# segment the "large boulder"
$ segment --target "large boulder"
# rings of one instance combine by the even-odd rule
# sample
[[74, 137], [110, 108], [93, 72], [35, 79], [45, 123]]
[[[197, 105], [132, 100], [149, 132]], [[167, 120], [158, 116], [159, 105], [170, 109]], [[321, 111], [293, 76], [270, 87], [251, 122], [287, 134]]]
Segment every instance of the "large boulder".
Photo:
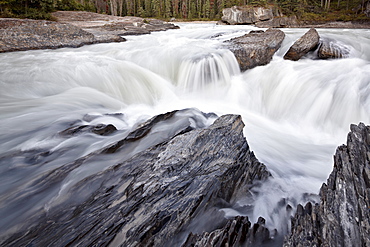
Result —
[[252, 24], [261, 21], [265, 21], [270, 20], [274, 18], [274, 8], [257, 7], [245, 6], [234, 6], [232, 7], [223, 9], [222, 14], [223, 12], [222, 21], [223, 21], [229, 24], [235, 25], [236, 24]]
[[310, 51], [316, 49], [319, 43], [320, 38], [318, 32], [313, 28], [312, 28], [307, 32], [294, 43], [287, 52], [284, 56], [284, 59], [296, 61], [300, 59], [301, 57], [305, 55]]
[[[265, 166], [261, 164], [250, 150], [248, 144], [243, 135], [244, 125], [239, 115], [226, 115], [219, 118], [209, 127], [193, 129], [193, 121], [185, 122], [168, 137], [163, 136], [160, 142], [152, 143], [147, 138], [158, 124], [173, 125], [175, 116], [183, 113], [174, 111], [156, 116], [139, 126], [121, 140], [99, 151], [92, 153], [73, 162], [45, 172], [27, 186], [27, 191], [19, 191], [19, 196], [1, 204], [11, 210], [14, 205], [18, 208], [30, 200], [34, 201], [40, 191], [53, 190], [73, 171], [82, 166], [88, 166], [97, 162], [105, 163], [112, 156], [116, 157], [117, 163], [102, 171], [91, 175], [70, 187], [66, 193], [46, 209], [42, 205], [39, 209], [33, 204], [33, 213], [16, 225], [9, 226], [1, 232], [0, 246], [151, 246], [179, 246], [185, 241], [189, 233], [200, 234], [204, 231], [211, 232], [218, 228], [227, 229], [231, 234], [230, 225], [219, 209], [231, 205], [252, 188], [254, 183], [267, 179], [270, 175]], [[251, 235], [261, 241], [267, 230], [262, 227], [256, 227], [262, 234], [251, 231]], [[141, 149], [132, 158], [124, 159], [127, 151]], [[249, 228], [247, 220], [241, 218], [238, 222], [244, 225], [241, 229]], [[145, 150], [142, 145], [150, 143]]]
[[281, 30], [275, 29], [269, 29], [264, 32], [262, 31], [251, 31], [249, 34], [226, 41], [230, 50], [233, 52], [237, 60], [242, 71], [253, 68], [257, 66], [264, 65], [268, 64], [271, 60], [276, 51], [280, 48], [281, 44], [284, 39], [285, 35]]
[[358, 125], [351, 125], [351, 132], [348, 134], [347, 145], [339, 146], [334, 157], [334, 167], [328, 179], [326, 184], [323, 184], [320, 190], [320, 203], [313, 205], [309, 203], [304, 206], [299, 205], [296, 214], [292, 220], [291, 224], [291, 233], [286, 237], [284, 247], [294, 246], [370, 246], [370, 127], [361, 123]]

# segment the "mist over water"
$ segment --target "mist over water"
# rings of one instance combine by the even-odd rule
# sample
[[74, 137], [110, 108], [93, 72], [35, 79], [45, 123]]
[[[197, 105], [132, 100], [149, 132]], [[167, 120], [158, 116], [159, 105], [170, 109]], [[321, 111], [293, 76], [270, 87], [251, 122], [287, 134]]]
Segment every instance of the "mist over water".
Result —
[[[282, 29], [286, 34], [286, 38], [270, 64], [241, 73], [233, 54], [223, 46], [223, 41], [242, 35], [256, 28], [247, 26], [218, 26], [211, 24], [180, 24], [181, 29], [129, 37], [127, 42], [86, 46], [82, 48], [17, 52], [0, 54], [0, 219], [0, 236], [5, 232], [4, 228], [14, 229], [38, 208], [47, 209], [63, 201], [64, 196], [68, 196], [68, 188], [90, 175], [103, 170], [162, 140], [166, 135], [187, 124], [200, 128], [211, 124], [214, 119], [203, 116], [201, 112], [212, 112], [220, 115], [232, 113], [241, 115], [246, 126], [244, 131], [247, 141], [259, 160], [265, 164], [273, 175], [272, 179], [256, 189], [231, 208], [222, 209], [228, 218], [235, 215], [248, 215], [253, 223], [260, 216], [264, 216], [268, 227], [286, 233], [291, 212], [287, 212], [286, 205], [294, 207], [299, 203], [317, 199], [315, 195], [332, 170], [332, 157], [337, 146], [345, 143], [350, 124], [362, 122], [370, 125], [370, 30], [318, 29], [320, 36], [331, 40], [350, 52], [347, 58], [334, 60], [314, 60], [308, 57], [295, 62], [283, 60], [283, 56], [293, 42], [307, 31], [307, 29]], [[189, 109], [176, 115], [176, 121], [157, 126], [145, 141], [127, 149], [127, 157], [110, 156], [103, 164], [97, 160], [75, 170], [63, 181], [29, 201], [22, 201], [32, 189], [33, 182], [43, 174], [55, 168], [60, 167], [123, 138], [130, 130], [150, 117], [176, 109]], [[115, 134], [103, 137], [89, 133], [76, 136], [65, 137], [57, 134], [75, 124], [113, 124], [118, 130]]]

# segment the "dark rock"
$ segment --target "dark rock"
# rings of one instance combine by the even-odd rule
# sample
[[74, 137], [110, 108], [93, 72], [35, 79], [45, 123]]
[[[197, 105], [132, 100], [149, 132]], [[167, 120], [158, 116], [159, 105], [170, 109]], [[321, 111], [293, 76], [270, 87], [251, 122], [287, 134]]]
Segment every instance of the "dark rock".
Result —
[[[212, 231], [218, 228], [219, 223], [225, 222], [229, 233], [233, 236], [233, 241], [240, 241], [249, 226], [247, 220], [242, 217], [228, 224], [216, 206], [220, 200], [231, 204], [238, 200], [238, 195], [245, 194], [256, 181], [265, 179], [271, 175], [249, 149], [248, 144], [243, 136], [243, 123], [239, 115], [226, 115], [217, 119], [211, 126], [202, 129], [186, 130], [190, 126], [183, 126], [183, 131], [179, 130], [161, 142], [152, 145], [133, 156], [101, 172], [87, 177], [71, 187], [60, 202], [51, 206], [45, 211], [43, 207], [38, 210], [33, 209], [33, 214], [23, 220], [21, 224], [8, 229], [8, 234], [3, 232], [0, 242], [1, 246], [149, 246], [167, 246], [182, 245], [191, 230], [202, 221], [205, 226], [204, 231]], [[172, 112], [155, 117], [139, 126], [125, 138], [132, 142], [122, 143], [112, 152], [106, 152], [106, 149], [88, 155], [74, 162], [49, 171], [36, 179], [27, 187], [29, 191], [12, 202], [16, 205], [37, 195], [41, 191], [54, 188], [64, 180], [71, 171], [90, 162], [104, 162], [111, 155], [118, 157], [124, 153], [124, 146], [143, 141], [149, 130], [163, 121], [171, 122], [177, 112]], [[256, 241], [263, 241], [267, 232], [260, 226], [264, 222], [260, 220], [257, 226], [250, 231]], [[216, 227], [213, 222], [219, 222]]]
[[117, 130], [115, 126], [111, 124], [106, 125], [104, 124], [98, 124], [100, 125], [93, 126], [89, 125], [85, 125], [73, 126], [67, 129], [60, 132], [59, 134], [67, 137], [84, 133], [89, 132], [95, 133], [95, 134], [104, 136], [107, 135], [111, 134]]
[[269, 63], [275, 53], [280, 47], [285, 35], [281, 30], [275, 29], [269, 29], [264, 32], [252, 32], [243, 36], [232, 39], [225, 42], [230, 45], [229, 48], [234, 54], [239, 64], [242, 71], [256, 67], [256, 66], [265, 65]]
[[260, 246], [267, 243], [271, 242], [270, 234], [268, 229], [264, 227], [264, 219], [260, 217], [258, 222], [251, 227], [251, 224], [247, 217], [242, 216], [238, 216], [233, 219], [228, 220], [224, 227], [220, 229], [217, 229], [209, 233], [205, 231], [202, 235], [190, 233], [187, 239], [181, 247], [204, 246], [227, 246], [231, 247], [244, 246]]
[[336, 41], [328, 39], [321, 39], [319, 45], [318, 54], [318, 58], [323, 59], [344, 58], [349, 57], [350, 50], [347, 46], [341, 45], [339, 45]]
[[320, 203], [313, 205], [310, 203], [304, 207], [298, 206], [296, 215], [292, 219], [291, 233], [285, 239], [284, 246], [370, 246], [370, 137], [370, 127], [361, 123], [358, 125], [351, 125], [351, 132], [348, 134], [347, 145], [339, 146], [334, 157], [334, 167], [326, 183], [320, 188]]
[[319, 39], [320, 39], [318, 32], [313, 28], [312, 28], [307, 32], [295, 42], [284, 56], [284, 59], [296, 61], [300, 59], [300, 58], [308, 53], [308, 52], [316, 49], [319, 43]]

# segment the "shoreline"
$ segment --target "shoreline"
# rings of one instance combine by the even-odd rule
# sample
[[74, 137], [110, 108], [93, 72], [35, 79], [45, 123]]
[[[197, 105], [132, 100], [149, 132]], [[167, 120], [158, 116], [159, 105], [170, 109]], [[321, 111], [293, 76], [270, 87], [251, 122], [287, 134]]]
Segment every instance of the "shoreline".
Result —
[[[121, 17], [82, 11], [59, 11], [52, 14], [58, 21], [53, 21], [24, 19], [8, 18], [0, 18], [0, 53], [19, 51], [47, 49], [55, 49], [69, 47], [75, 48], [91, 44], [121, 42], [127, 41], [121, 36], [150, 34], [152, 32], [180, 28], [175, 24], [185, 23], [202, 24], [210, 23], [213, 24], [221, 24], [221, 21], [197, 21], [175, 20], [170, 22], [149, 18], [145, 18], [129, 16]], [[370, 20], [362, 23], [358, 22], [338, 22], [316, 23], [303, 23], [296, 26], [283, 26], [275, 28], [321, 28], [344, 29], [370, 29]], [[250, 25], [261, 28], [268, 28], [273, 27], [265, 21]]]

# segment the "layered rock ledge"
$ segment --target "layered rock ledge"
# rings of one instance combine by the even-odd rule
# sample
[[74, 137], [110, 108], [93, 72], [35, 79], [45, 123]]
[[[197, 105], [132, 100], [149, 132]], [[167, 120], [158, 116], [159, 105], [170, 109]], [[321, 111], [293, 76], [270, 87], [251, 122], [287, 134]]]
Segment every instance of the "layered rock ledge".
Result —
[[361, 123], [358, 125], [351, 125], [351, 132], [348, 134], [347, 145], [339, 146], [334, 157], [334, 167], [328, 179], [326, 184], [323, 184], [320, 190], [320, 203], [313, 205], [309, 203], [304, 206], [298, 205], [297, 212], [292, 220], [292, 228], [291, 232], [285, 239], [284, 247], [293, 246], [370, 246], [370, 127]]
[[94, 13], [78, 11], [61, 11], [53, 13], [53, 16], [58, 19], [58, 22], [52, 21], [22, 19], [0, 18], [0, 52], [18, 51], [40, 49], [53, 49], [65, 47], [78, 47], [90, 44], [114, 42], [122, 42], [126, 40], [121, 36], [128, 35], [133, 35], [148, 34], [154, 31], [164, 31], [170, 29], [179, 28], [175, 25], [158, 20], [151, 19], [147, 20], [137, 17], [117, 17]]
[[[47, 209], [40, 208], [18, 226], [7, 229], [8, 233], [2, 233], [0, 245], [5, 246], [137, 246], [178, 246], [191, 236], [218, 229], [224, 229], [231, 234], [248, 231], [251, 224], [246, 218], [237, 218], [238, 227], [226, 220], [219, 208], [227, 206], [249, 191], [255, 182], [264, 180], [270, 176], [264, 165], [259, 162], [251, 151], [242, 133], [244, 125], [239, 115], [226, 115], [219, 118], [209, 127], [193, 130], [190, 125], [184, 125], [170, 137], [148, 148], [102, 172], [87, 177], [70, 188], [69, 193], [59, 203]], [[72, 163], [47, 172], [27, 186], [30, 191], [12, 202], [16, 205], [28, 200], [41, 191], [54, 188], [60, 182], [73, 170], [94, 160], [104, 161], [108, 154], [119, 157], [128, 148], [144, 139], [159, 122], [170, 123], [178, 112], [174, 111], [154, 117], [136, 128], [123, 139], [102, 150], [88, 155]], [[248, 241], [261, 241], [268, 231], [263, 226], [262, 218], [250, 232], [249, 240], [242, 238], [243, 242]]]

